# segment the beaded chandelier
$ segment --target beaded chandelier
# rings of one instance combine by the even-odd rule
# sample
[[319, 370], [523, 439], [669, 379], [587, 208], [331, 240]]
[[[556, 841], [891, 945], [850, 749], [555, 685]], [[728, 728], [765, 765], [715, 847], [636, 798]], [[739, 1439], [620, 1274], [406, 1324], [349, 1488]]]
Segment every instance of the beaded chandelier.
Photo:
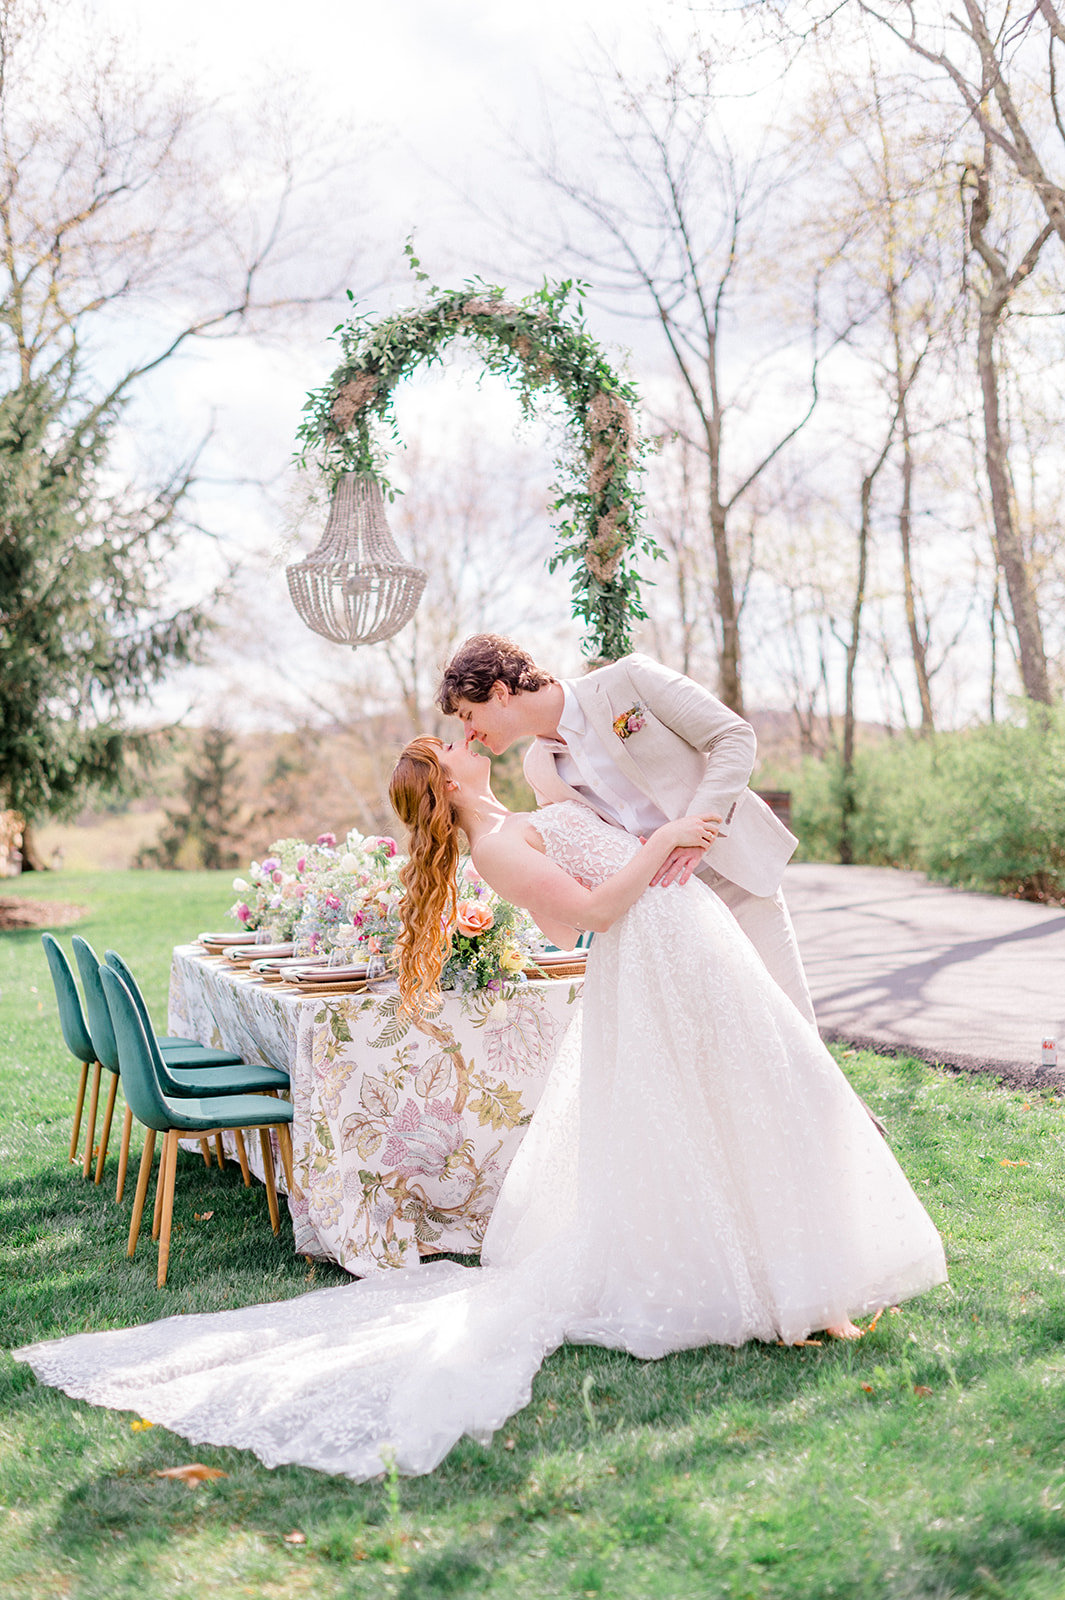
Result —
[[348, 472], [339, 477], [322, 539], [316, 549], [300, 562], [285, 569], [293, 605], [308, 627], [334, 642], [356, 646], [393, 637], [413, 616], [426, 585], [427, 572], [404, 562], [388, 528], [380, 484], [371, 475]]

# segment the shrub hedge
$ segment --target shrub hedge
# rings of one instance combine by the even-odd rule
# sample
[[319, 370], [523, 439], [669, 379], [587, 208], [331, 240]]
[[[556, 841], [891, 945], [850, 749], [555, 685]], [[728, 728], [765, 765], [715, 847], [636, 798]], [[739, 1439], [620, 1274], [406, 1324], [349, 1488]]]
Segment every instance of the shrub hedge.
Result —
[[[1020, 709], [1017, 720], [922, 738], [901, 733], [858, 747], [853, 776], [855, 808], [851, 823], [852, 859], [856, 862], [916, 869], [956, 886], [1004, 893], [1031, 900], [1065, 903], [1065, 710], [1029, 704]], [[801, 841], [796, 859], [838, 861], [842, 783], [840, 758], [833, 754], [822, 759], [808, 758], [795, 768], [761, 772], [758, 782], [792, 790], [792, 826]]]

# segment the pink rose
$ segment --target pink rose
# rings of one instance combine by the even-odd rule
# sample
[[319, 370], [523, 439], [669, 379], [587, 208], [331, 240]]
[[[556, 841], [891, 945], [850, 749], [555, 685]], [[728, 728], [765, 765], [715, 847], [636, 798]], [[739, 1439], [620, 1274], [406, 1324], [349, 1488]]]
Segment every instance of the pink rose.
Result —
[[235, 907], [235, 914], [238, 920], [245, 923], [249, 918], [251, 914], [249, 906], [242, 902]]
[[283, 881], [283, 874], [279, 868], [271, 873], [271, 881], [276, 885], [280, 886]]
[[378, 836], [374, 841], [374, 849], [379, 850], [383, 850], [389, 858], [393, 857], [397, 852], [398, 848], [396, 841], [389, 836]]
[[335, 848], [336, 844], [336, 835], [331, 832], [326, 832], [319, 835], [315, 841], [318, 846], [329, 848]]
[[475, 901], [466, 900], [459, 903], [457, 909], [457, 931], [464, 936], [472, 938], [490, 929], [494, 923], [494, 916], [489, 908]]
[[306, 864], [306, 860], [305, 856], [300, 856], [296, 862], [296, 871], [301, 873], [305, 870]]

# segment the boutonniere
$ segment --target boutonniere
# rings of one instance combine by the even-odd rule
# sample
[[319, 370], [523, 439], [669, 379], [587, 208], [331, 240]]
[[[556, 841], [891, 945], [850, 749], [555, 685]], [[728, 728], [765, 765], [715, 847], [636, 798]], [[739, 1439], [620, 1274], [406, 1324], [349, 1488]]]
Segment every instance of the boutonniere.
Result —
[[624, 741], [644, 727], [645, 723], [643, 708], [639, 702], [615, 718], [612, 725], [615, 736]]

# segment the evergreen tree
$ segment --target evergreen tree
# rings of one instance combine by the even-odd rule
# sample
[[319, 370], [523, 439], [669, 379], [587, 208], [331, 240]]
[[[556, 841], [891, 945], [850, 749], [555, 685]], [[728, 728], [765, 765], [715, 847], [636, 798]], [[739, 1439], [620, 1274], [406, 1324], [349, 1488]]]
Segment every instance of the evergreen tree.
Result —
[[239, 758], [231, 754], [232, 736], [224, 730], [216, 727], [204, 730], [198, 754], [185, 770], [182, 790], [183, 810], [166, 810], [167, 822], [154, 847], [141, 852], [137, 860], [140, 866], [217, 870], [234, 867], [239, 859], [237, 852], [226, 846], [240, 812], [240, 805], [233, 797], [240, 766]]
[[71, 419], [64, 386], [53, 377], [26, 382], [0, 398], [0, 807], [19, 811], [30, 821], [43, 815], [70, 815], [93, 789], [119, 787], [127, 775], [131, 754], [144, 748], [147, 736], [128, 730], [122, 717], [122, 704], [146, 695], [174, 661], [188, 660], [206, 621], [200, 609], [168, 611], [161, 603], [160, 562], [175, 537], [174, 516], [189, 481], [184, 472], [140, 504], [131, 497], [106, 498], [100, 491], [99, 472], [118, 416], [115, 405]]

